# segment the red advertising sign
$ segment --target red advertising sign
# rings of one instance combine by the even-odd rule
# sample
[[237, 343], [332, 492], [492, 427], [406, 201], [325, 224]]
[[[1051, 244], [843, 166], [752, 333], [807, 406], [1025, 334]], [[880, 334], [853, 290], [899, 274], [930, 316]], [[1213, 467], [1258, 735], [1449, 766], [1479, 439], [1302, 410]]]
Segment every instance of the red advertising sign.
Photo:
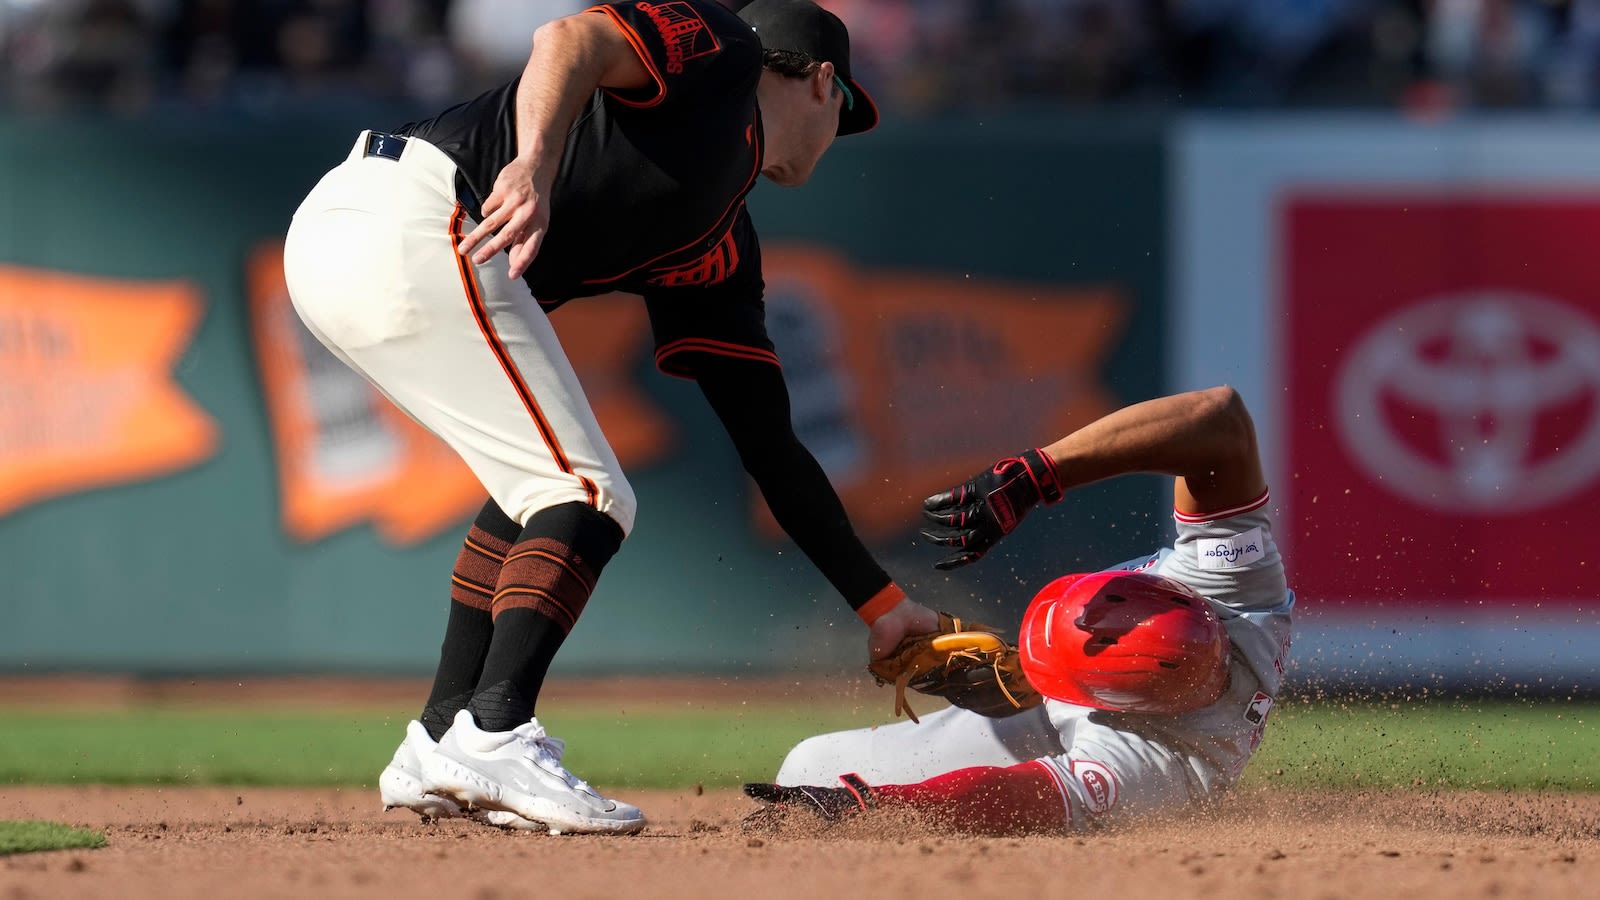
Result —
[[1343, 193], [1294, 196], [1285, 206], [1283, 308], [1279, 363], [1284, 374], [1285, 483], [1274, 488], [1288, 511], [1291, 576], [1300, 594], [1321, 601], [1460, 608], [1574, 606], [1600, 596], [1600, 556], [1594, 552], [1594, 511], [1600, 507], [1600, 284], [1594, 247], [1600, 231], [1600, 196], [1532, 198], [1453, 194], [1353, 196]]

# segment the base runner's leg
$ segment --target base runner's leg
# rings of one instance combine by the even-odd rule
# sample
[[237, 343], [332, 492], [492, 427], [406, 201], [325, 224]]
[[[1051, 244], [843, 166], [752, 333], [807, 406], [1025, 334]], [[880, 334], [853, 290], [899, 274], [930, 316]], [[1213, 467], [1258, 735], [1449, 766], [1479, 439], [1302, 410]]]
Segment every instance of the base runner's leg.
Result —
[[790, 751], [780, 768], [775, 782], [785, 785], [833, 785], [841, 773], [857, 773], [870, 784], [913, 783], [954, 770], [976, 766], [1009, 766], [1061, 752], [1059, 737], [1041, 706], [1001, 719], [992, 719], [953, 706], [922, 717], [921, 723], [904, 721], [889, 725], [825, 734], [806, 739]]

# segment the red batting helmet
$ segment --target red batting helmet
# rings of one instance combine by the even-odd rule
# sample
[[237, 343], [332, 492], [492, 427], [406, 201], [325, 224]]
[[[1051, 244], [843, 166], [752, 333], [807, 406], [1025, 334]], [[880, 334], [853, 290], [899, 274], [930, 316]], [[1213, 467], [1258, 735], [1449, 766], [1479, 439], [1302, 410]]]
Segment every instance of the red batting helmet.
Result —
[[1063, 576], [1044, 587], [1032, 601], [1021, 622], [1019, 644], [1021, 668], [1030, 683], [1045, 697], [1100, 709], [1145, 714], [1177, 714], [1196, 710], [1217, 700], [1227, 686], [1230, 643], [1212, 606], [1186, 584], [1149, 573], [1115, 571]]

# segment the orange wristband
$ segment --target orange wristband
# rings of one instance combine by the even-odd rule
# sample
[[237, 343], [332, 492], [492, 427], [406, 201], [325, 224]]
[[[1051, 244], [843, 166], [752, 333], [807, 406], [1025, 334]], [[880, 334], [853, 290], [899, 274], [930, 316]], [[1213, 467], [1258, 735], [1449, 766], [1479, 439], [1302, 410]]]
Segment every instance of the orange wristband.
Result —
[[856, 611], [858, 615], [869, 627], [896, 605], [906, 598], [905, 592], [895, 583], [891, 582], [878, 592]]

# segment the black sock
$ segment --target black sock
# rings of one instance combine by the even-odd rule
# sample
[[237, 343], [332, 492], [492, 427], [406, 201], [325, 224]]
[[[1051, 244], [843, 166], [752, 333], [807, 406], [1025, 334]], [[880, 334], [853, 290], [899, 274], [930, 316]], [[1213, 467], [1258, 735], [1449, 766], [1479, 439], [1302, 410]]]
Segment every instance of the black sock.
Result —
[[419, 719], [433, 739], [438, 740], [449, 727], [456, 713], [470, 702], [490, 648], [494, 626], [491, 611], [493, 594], [506, 556], [522, 529], [490, 499], [484, 506], [466, 537], [452, 573], [450, 610], [432, 690]]
[[584, 503], [573, 502], [538, 511], [529, 520], [505, 559], [494, 594], [492, 639], [470, 706], [480, 729], [507, 732], [532, 718], [537, 698], [552, 660], [584, 609], [604, 566], [619, 548], [624, 535], [615, 521]]

